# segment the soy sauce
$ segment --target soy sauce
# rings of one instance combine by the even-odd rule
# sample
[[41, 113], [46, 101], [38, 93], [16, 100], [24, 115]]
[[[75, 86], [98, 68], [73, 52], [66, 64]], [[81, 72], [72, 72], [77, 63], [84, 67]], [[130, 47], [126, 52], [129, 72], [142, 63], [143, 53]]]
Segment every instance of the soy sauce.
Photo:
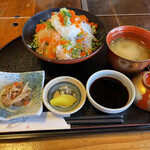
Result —
[[128, 101], [129, 95], [127, 88], [118, 80], [114, 78], [110, 77], [102, 77], [97, 79], [91, 84], [90, 89], [90, 93], [92, 98], [99, 104], [105, 107], [110, 108], [120, 108], [124, 106], [125, 106]]

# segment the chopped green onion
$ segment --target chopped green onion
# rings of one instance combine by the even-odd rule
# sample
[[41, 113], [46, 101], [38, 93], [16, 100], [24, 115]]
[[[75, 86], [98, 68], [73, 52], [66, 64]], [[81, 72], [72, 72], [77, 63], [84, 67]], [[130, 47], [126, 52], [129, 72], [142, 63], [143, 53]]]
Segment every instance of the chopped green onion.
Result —
[[81, 51], [83, 51], [84, 50], [82, 45], [80, 43], [76, 43], [78, 44], [74, 46], [72, 51], [71, 54], [73, 58], [79, 58], [80, 56]]
[[38, 44], [39, 46], [38, 41], [36, 36], [35, 36], [32, 43], [31, 42], [30, 46], [35, 49], [38, 48]]
[[117, 40], [123, 40], [125, 38], [123, 37], [122, 37]]
[[102, 44], [101, 40], [92, 40], [92, 52], [96, 51], [99, 47], [100, 49], [100, 47]]
[[43, 22], [40, 18], [40, 23], [44, 23]]
[[84, 36], [83, 35], [82, 31], [81, 33], [80, 31], [77, 36], [80, 37]]
[[93, 24], [92, 28], [94, 32], [95, 35], [97, 32], [95, 26]]
[[50, 21], [45, 22], [47, 23], [47, 29], [54, 28], [51, 23]]
[[126, 37], [126, 39], [130, 39], [130, 37]]

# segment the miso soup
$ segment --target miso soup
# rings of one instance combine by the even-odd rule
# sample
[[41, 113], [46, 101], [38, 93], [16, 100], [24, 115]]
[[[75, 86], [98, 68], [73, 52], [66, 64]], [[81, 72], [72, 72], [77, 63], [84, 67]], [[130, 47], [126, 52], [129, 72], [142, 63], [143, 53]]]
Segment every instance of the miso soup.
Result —
[[150, 48], [146, 47], [146, 46], [143, 41], [138, 41], [138, 40], [127, 37], [122, 37], [117, 39], [116, 39], [110, 43], [110, 48], [115, 54], [127, 59], [131, 60], [138, 61], [146, 60], [150, 58]]

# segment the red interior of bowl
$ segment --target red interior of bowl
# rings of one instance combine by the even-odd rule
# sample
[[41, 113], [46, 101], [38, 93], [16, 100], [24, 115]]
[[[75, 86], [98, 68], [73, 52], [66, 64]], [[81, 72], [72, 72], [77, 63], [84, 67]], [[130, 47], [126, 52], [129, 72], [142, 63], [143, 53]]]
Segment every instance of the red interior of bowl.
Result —
[[130, 37], [136, 39], [145, 43], [146, 46], [147, 44], [147, 47], [150, 47], [150, 33], [149, 31], [142, 28], [141, 28], [134, 26], [119, 26], [121, 27], [117, 27], [113, 29], [107, 34], [106, 41], [108, 46], [110, 45], [111, 41], [115, 40], [116, 38], [125, 37]]

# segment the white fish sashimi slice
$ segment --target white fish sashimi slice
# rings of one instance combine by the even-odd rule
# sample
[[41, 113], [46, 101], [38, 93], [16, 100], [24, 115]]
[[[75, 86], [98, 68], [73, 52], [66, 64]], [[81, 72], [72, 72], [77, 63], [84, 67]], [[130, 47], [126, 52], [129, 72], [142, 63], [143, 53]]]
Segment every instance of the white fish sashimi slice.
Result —
[[63, 37], [69, 39], [75, 38], [78, 34], [80, 32], [81, 32], [80, 28], [78, 28], [74, 25], [66, 26], [61, 25], [61, 21], [60, 23], [59, 18], [57, 15], [53, 15], [50, 20], [52, 25], [59, 34]]
[[80, 26], [83, 30], [85, 32], [91, 35], [92, 37], [94, 35], [94, 31], [89, 24], [82, 22], [81, 22]]

